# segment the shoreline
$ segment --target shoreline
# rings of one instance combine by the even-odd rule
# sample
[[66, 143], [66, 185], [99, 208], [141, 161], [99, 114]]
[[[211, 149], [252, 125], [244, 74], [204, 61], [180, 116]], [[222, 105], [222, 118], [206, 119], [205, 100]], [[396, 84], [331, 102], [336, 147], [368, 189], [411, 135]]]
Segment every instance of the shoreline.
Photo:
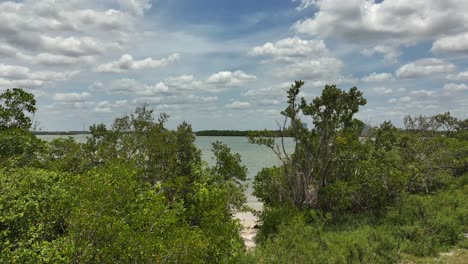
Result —
[[[259, 220], [257, 216], [256, 216], [251, 212], [239, 212], [234, 215], [234, 218], [239, 220], [243, 228], [240, 232], [240, 235], [244, 241], [247, 251], [256, 247], [255, 238], [257, 234], [258, 230], [256, 226]], [[254, 197], [250, 196], [246, 205], [256, 211], [262, 211], [264, 205]]]

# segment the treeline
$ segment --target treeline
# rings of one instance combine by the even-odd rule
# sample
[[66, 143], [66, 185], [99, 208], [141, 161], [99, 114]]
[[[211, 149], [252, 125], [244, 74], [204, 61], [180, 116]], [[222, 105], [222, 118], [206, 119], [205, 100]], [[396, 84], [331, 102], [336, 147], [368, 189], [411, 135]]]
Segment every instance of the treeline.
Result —
[[271, 137], [287, 137], [291, 136], [291, 132], [290, 134], [289, 131], [276, 130], [202, 130], [204, 131], [199, 131], [195, 132], [195, 135], [200, 136], [241, 136], [246, 137], [253, 134], [257, 134], [261, 133], [266, 136]]
[[32, 131], [31, 133], [34, 135], [76, 135], [87, 134], [91, 134], [90, 131]]

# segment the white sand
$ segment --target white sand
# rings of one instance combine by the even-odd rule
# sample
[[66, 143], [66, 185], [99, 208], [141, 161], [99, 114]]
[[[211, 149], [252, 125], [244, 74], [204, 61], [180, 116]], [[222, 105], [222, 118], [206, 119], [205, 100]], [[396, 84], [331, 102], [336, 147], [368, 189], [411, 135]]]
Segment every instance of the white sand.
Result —
[[[240, 212], [235, 214], [235, 218], [239, 219], [241, 224], [242, 224], [243, 228], [241, 232], [241, 236], [244, 240], [245, 245], [248, 250], [256, 246], [255, 241], [255, 237], [258, 231], [255, 227], [258, 222], [258, 218], [251, 212]], [[261, 211], [264, 205], [254, 197], [249, 197], [247, 204], [249, 207], [257, 211]]]

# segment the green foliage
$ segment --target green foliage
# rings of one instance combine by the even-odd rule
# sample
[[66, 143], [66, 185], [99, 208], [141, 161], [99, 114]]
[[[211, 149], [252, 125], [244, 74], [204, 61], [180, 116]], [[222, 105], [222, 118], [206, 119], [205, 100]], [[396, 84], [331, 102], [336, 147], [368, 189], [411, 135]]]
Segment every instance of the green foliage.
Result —
[[[342, 154], [346, 149], [343, 145], [351, 145], [356, 143], [362, 129], [362, 123], [354, 120], [353, 115], [358, 111], [359, 107], [366, 104], [366, 100], [362, 97], [362, 93], [354, 87], [347, 92], [341, 90], [334, 85], [326, 85], [321, 96], [308, 103], [303, 97], [300, 101], [297, 97], [304, 82], [296, 81], [288, 91], [288, 106], [282, 113], [290, 123], [288, 131], [292, 136], [296, 144], [294, 153], [291, 157], [284, 152], [282, 171], [284, 185], [280, 188], [276, 188], [281, 194], [276, 196], [282, 198], [283, 202], [292, 203], [301, 208], [306, 207], [318, 207], [320, 203], [318, 194], [323, 188], [348, 176], [353, 171], [351, 166], [339, 166], [345, 163], [349, 165], [353, 164]], [[273, 140], [260, 135], [259, 137], [251, 137], [251, 142], [264, 145], [274, 150]], [[300, 115], [311, 118], [315, 127], [310, 130], [306, 129], [301, 122]], [[257, 186], [264, 186], [273, 184], [257, 184]], [[277, 154], [282, 150], [278, 148]]]
[[83, 145], [76, 142], [73, 138], [69, 137], [70, 138], [61, 138], [55, 139], [48, 143], [48, 148], [46, 153], [44, 162], [46, 167], [51, 170], [58, 171], [74, 173], [76, 174], [83, 173], [91, 169], [94, 166], [83, 148]]
[[234, 212], [244, 209], [246, 171], [238, 154], [232, 154], [227, 146], [219, 142], [212, 145], [217, 165], [211, 168], [201, 161], [201, 151], [194, 145], [195, 138], [190, 125], [184, 122], [174, 132], [164, 127], [168, 116], [162, 113], [157, 121], [151, 109], [144, 105], [136, 109], [134, 113], [116, 119], [109, 129], [103, 124], [90, 126], [91, 135], [86, 143], [80, 144], [71, 139], [59, 139], [46, 143], [38, 139], [26, 129], [30, 127], [30, 120], [26, 115], [35, 101], [20, 89], [4, 95], [8, 100], [2, 109], [4, 128], [0, 130], [0, 164], [4, 168], [0, 175], [0, 262], [41, 263], [203, 263], [239, 262], [244, 256], [244, 244], [239, 235], [240, 225], [232, 216]]
[[387, 212], [377, 217], [370, 214], [345, 214], [332, 216], [328, 213], [312, 210], [299, 210], [284, 206], [266, 209], [262, 214], [264, 225], [260, 231], [257, 241], [261, 244], [250, 255], [252, 262], [261, 263], [389, 263], [400, 262], [408, 256], [435, 256], [439, 252], [447, 251], [457, 245], [463, 247], [466, 243], [466, 239], [462, 235], [468, 231], [468, 205], [465, 200], [468, 195], [468, 174], [458, 179], [454, 180], [448, 189], [433, 195], [402, 195], [394, 205], [388, 208]]
[[46, 147], [44, 142], [33, 135], [28, 131], [15, 128], [0, 130], [0, 167], [6, 168], [30, 166], [40, 166], [42, 154], [43, 154]]
[[[389, 122], [384, 122], [380, 127], [370, 128], [352, 117], [366, 101], [355, 87], [348, 92], [327, 85], [320, 96], [308, 104], [303, 98], [299, 104], [296, 98], [304, 82], [296, 81], [288, 92], [288, 107], [282, 112], [289, 122], [288, 133], [292, 134], [296, 144], [294, 154], [290, 155], [277, 146], [274, 139], [258, 134], [251, 137], [250, 142], [267, 146], [275, 152], [282, 161], [281, 167], [265, 168], [255, 177], [254, 192], [264, 204], [264, 210], [260, 215], [262, 225], [257, 236], [258, 248], [250, 255], [252, 262], [273, 263], [390, 263], [400, 262], [406, 256], [434, 256], [457, 245], [464, 246], [463, 233], [467, 233], [467, 199], [468, 137], [463, 122], [446, 113], [428, 117], [405, 117], [406, 130], [399, 130]], [[311, 117], [315, 127], [306, 130], [298, 116]]]
[[285, 200], [283, 196], [286, 192], [285, 196], [289, 196], [287, 193], [289, 189], [285, 188], [286, 184], [282, 175], [281, 168], [277, 167], [272, 167], [270, 168], [264, 168], [256, 175], [253, 188], [254, 189], [253, 194], [257, 198], [264, 203], [268, 205], [275, 205], [284, 204]]
[[7, 89], [4, 93], [0, 94], [0, 130], [15, 128], [22, 130], [29, 130], [32, 125], [30, 116], [27, 114], [34, 114], [37, 109], [35, 108], [36, 101], [33, 94], [26, 92], [20, 88], [15, 88], [11, 89]]
[[72, 198], [67, 189], [65, 174], [37, 169], [21, 169], [13, 171], [0, 173], [0, 262], [5, 263], [13, 262], [24, 263], [35, 263], [59, 261], [62, 257], [56, 243], [67, 231], [67, 224], [66, 219], [69, 215]]

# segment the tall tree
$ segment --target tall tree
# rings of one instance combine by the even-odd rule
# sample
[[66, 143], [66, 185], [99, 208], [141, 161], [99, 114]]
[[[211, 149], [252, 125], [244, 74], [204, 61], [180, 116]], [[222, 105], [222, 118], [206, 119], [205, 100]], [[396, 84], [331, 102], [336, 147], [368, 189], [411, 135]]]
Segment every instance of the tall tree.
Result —
[[0, 94], [0, 129], [17, 128], [24, 130], [30, 129], [32, 125], [30, 114], [34, 114], [37, 109], [35, 105], [36, 101], [33, 94], [27, 92], [20, 88], [14, 88], [12, 89], [7, 89], [4, 93]]

